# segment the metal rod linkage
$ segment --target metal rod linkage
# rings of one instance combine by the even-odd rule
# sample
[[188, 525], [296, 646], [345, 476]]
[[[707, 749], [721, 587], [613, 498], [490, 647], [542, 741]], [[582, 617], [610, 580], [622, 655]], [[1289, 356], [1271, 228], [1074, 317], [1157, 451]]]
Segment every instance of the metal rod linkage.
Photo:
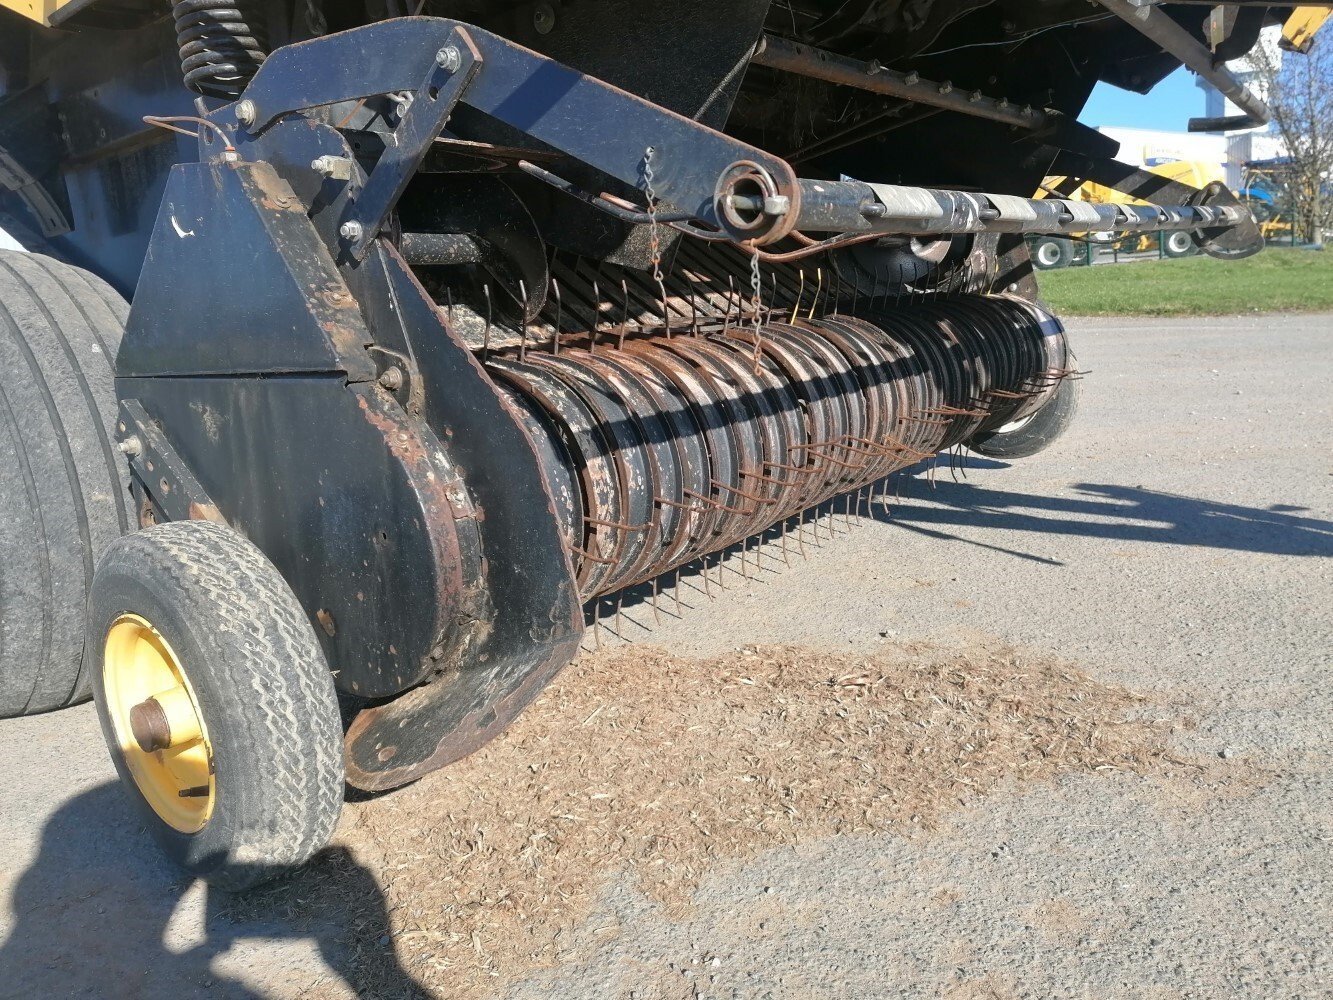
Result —
[[1016, 106], [1007, 100], [957, 88], [949, 81], [939, 82], [922, 79], [916, 72], [904, 73], [882, 67], [876, 62], [867, 62], [815, 47], [765, 34], [757, 48], [752, 62], [774, 69], [922, 104], [1031, 129], [1039, 128], [1047, 122], [1047, 114], [1029, 106]]
[[1104, 7], [1128, 23], [1215, 87], [1245, 114], [1241, 119], [1190, 119], [1189, 131], [1199, 132], [1255, 128], [1271, 121], [1271, 112], [1267, 104], [1241, 83], [1225, 66], [1215, 64], [1212, 54], [1206, 46], [1164, 12], [1147, 5], [1140, 6], [1127, 0], [1096, 0]]
[[817, 231], [862, 234], [940, 235], [990, 232], [1015, 233], [1149, 232], [1231, 227], [1248, 220], [1248, 212], [1236, 204], [1149, 205], [1099, 204], [1059, 199], [1032, 199], [1016, 196], [847, 181], [800, 180], [800, 214], [795, 228], [805, 232]]

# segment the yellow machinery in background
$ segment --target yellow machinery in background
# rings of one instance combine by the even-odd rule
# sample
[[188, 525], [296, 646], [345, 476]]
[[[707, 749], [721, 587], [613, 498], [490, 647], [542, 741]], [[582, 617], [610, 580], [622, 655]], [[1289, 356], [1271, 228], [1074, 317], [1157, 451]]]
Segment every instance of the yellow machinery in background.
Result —
[[1314, 43], [1316, 35], [1333, 13], [1333, 7], [1321, 5], [1307, 5], [1296, 8], [1284, 25], [1282, 38], [1280, 44], [1283, 49], [1304, 54], [1309, 52]]
[[[1076, 245], [1080, 240], [1087, 248], [1081, 261], [1089, 263], [1095, 244], [1113, 242], [1110, 234], [1086, 233], [1073, 236], [1043, 236], [1032, 239], [1031, 250], [1034, 263], [1039, 269], [1050, 270], [1069, 266], [1081, 258]], [[1118, 243], [1118, 249], [1128, 253], [1143, 253], [1158, 249], [1165, 257], [1184, 257], [1196, 253], [1197, 249], [1189, 233], [1183, 230], [1162, 233], [1140, 234]], [[1225, 183], [1225, 171], [1221, 164], [1203, 161], [1170, 161], [1147, 167], [1149, 171], [1170, 180], [1201, 188], [1213, 183]], [[1067, 178], [1060, 176], [1046, 178], [1036, 198], [1058, 197], [1098, 204], [1112, 203], [1142, 205], [1147, 203], [1093, 182], [1085, 182], [1069, 195], [1063, 193]]]
[[57, 24], [64, 19], [60, 14], [68, 16], [87, 6], [86, 0], [0, 0], [0, 7], [12, 10], [22, 16], [46, 26]]

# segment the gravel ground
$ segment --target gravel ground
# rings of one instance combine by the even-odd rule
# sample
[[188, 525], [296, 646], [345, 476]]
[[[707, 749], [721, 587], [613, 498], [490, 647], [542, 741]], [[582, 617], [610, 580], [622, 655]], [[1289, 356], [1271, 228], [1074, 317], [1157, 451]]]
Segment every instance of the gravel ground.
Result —
[[[1045, 455], [1009, 466], [972, 458], [965, 479], [906, 480], [889, 515], [825, 542], [807, 561], [649, 629], [651, 615], [632, 609], [644, 639], [683, 655], [712, 655], [749, 643], [789, 643], [830, 650], [869, 651], [885, 638], [969, 647], [997, 641], [1071, 661], [1098, 679], [1152, 695], [1155, 712], [1196, 717], [1197, 728], [1178, 739], [1180, 754], [1222, 761], [1236, 776], [1213, 789], [1117, 773], [1005, 789], [950, 814], [941, 827], [912, 834], [826, 838], [719, 865], [705, 877], [687, 911], [667, 913], [627, 881], [612, 881], [588, 917], [562, 937], [562, 964], [496, 988], [503, 997], [1017, 997], [1333, 997], [1333, 761], [1326, 741], [1333, 634], [1333, 316], [1071, 323], [1086, 379], [1081, 423]], [[141, 838], [114, 788], [90, 707], [0, 725], [0, 997], [319, 996], [358, 995], [340, 913], [292, 890], [238, 916], [222, 898], [172, 875]], [[375, 876], [348, 858], [347, 873], [377, 899]]]

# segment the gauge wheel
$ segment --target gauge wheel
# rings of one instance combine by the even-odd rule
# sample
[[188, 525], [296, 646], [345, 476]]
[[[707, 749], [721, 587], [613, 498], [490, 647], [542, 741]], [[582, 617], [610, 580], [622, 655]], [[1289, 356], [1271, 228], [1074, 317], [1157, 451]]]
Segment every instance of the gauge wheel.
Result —
[[[972, 451], [983, 456], [998, 459], [1013, 459], [1030, 457], [1046, 449], [1067, 431], [1076, 417], [1081, 394], [1080, 383], [1077, 378], [1063, 378], [1050, 399], [1033, 414], [1003, 426], [994, 431], [978, 435], [968, 441], [966, 446]], [[1078, 366], [1071, 354], [1069, 363], [1072, 368]]]
[[1075, 254], [1072, 242], [1067, 239], [1048, 237], [1044, 237], [1037, 240], [1032, 249], [1031, 253], [1032, 259], [1037, 268], [1044, 270], [1051, 270], [1067, 267], [1073, 262]]
[[1170, 258], [1179, 258], [1193, 255], [1197, 252], [1197, 248], [1190, 234], [1185, 231], [1172, 231], [1162, 235], [1164, 255]]
[[94, 699], [113, 762], [143, 821], [168, 856], [183, 869], [223, 889], [242, 890], [303, 863], [328, 842], [340, 812], [344, 789], [341, 724], [333, 681], [311, 625], [287, 583], [260, 550], [234, 530], [210, 521], [161, 524], [120, 538], [109, 547], [98, 564], [91, 589], [88, 625]]

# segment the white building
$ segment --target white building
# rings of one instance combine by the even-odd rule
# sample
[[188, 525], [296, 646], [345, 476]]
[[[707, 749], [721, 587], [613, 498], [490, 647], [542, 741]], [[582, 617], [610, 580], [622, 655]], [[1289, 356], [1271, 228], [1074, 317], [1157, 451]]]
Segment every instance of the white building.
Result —
[[[1271, 134], [1266, 126], [1256, 129], [1224, 133], [1227, 147], [1224, 163], [1229, 187], [1239, 189], [1244, 183], [1244, 165], [1247, 161], [1271, 159], [1285, 154], [1285, 147], [1279, 138]], [[1263, 100], [1268, 101], [1266, 79], [1259, 71], [1251, 54], [1226, 64], [1238, 80]], [[1197, 77], [1196, 83], [1204, 93], [1206, 118], [1219, 118], [1240, 115], [1242, 111], [1206, 80]], [[1279, 44], [1282, 32], [1281, 27], [1273, 26], [1264, 30], [1256, 50], [1263, 53], [1264, 62], [1281, 69], [1284, 53]]]

